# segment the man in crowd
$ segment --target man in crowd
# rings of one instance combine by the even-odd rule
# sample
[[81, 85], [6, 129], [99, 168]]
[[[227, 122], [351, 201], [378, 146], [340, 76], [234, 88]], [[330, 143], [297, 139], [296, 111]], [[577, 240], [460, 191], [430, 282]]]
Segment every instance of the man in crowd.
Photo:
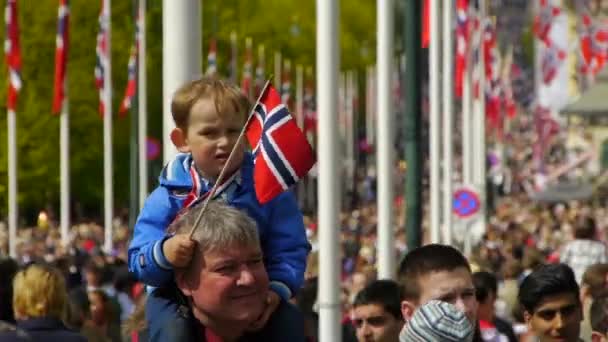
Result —
[[400, 308], [401, 298], [399, 286], [396, 282], [389, 280], [377, 280], [364, 287], [356, 296], [353, 304], [352, 317], [352, 322], [356, 330], [357, 340], [360, 342], [391, 342], [398, 341], [399, 334], [403, 326], [403, 320]]
[[580, 331], [580, 325], [582, 318], [582, 308], [579, 297], [579, 287], [572, 269], [564, 264], [552, 264], [542, 266], [526, 277], [520, 286], [519, 301], [524, 311], [524, 319], [529, 329], [533, 332], [540, 342], [553, 341], [574, 342], [579, 341]]
[[472, 325], [476, 326], [478, 305], [475, 295], [475, 289], [469, 264], [465, 257], [456, 249], [450, 246], [435, 244], [431, 244], [411, 250], [401, 262], [398, 271], [398, 280], [402, 290], [401, 311], [406, 324], [413, 316], [417, 308], [432, 300], [438, 300], [451, 303], [466, 315]]
[[473, 274], [473, 280], [476, 291], [476, 297], [479, 304], [478, 311], [479, 322], [482, 338], [486, 341], [499, 341], [518, 342], [510, 323], [496, 316], [495, 311], [495, 304], [497, 296], [497, 278], [491, 273], [482, 271]]
[[591, 305], [590, 316], [592, 330], [591, 339], [592, 342], [608, 342], [608, 296], [603, 296], [599, 298], [596, 298]]

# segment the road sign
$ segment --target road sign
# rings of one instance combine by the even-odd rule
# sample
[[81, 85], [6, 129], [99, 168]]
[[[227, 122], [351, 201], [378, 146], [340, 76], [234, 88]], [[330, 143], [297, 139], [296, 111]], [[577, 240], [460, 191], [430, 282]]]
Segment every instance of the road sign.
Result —
[[481, 203], [478, 193], [468, 188], [461, 187], [463, 188], [456, 188], [454, 192], [453, 199], [453, 210], [454, 214], [461, 218], [469, 218], [480, 212]]

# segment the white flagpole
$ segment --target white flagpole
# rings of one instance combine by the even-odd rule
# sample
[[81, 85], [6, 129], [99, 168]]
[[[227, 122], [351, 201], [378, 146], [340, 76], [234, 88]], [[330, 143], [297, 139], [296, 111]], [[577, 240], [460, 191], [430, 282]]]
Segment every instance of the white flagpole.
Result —
[[112, 89], [111, 66], [111, 0], [104, 0], [104, 11], [107, 16], [107, 38], [106, 42], [107, 50], [107, 54], [104, 67], [104, 118], [103, 122], [104, 130], [104, 233], [104, 249], [106, 253], [110, 253], [113, 248], [113, 233], [112, 229], [113, 223], [113, 164], [112, 141]]
[[430, 243], [440, 243], [440, 227], [441, 223], [440, 212], [440, 141], [439, 137], [440, 115], [440, 90], [439, 86], [440, 60], [440, 31], [439, 12], [440, 14], [439, 0], [430, 0], [430, 42], [429, 46], [430, 62], [429, 68], [430, 78], [429, 86], [430, 98], [430, 121], [429, 119], [430, 130], [429, 134], [430, 138]]
[[353, 86], [354, 88], [354, 73], [352, 70], [346, 72], [345, 101], [345, 109], [346, 153], [345, 152], [347, 163], [346, 167], [347, 175], [346, 179], [347, 181], [347, 188], [352, 195], [354, 180], [354, 169], [355, 165], [354, 156], [354, 138], [355, 134], [354, 127], [354, 120], [355, 122], [353, 103], [354, 91]]
[[[297, 123], [298, 127], [303, 130], [304, 125], [303, 90], [303, 65], [296, 65], [296, 91], [295, 95], [296, 105], [296, 115]], [[297, 195], [300, 208], [304, 208], [305, 198], [305, 190], [304, 178], [297, 184]]]
[[392, 203], [393, 199], [393, 180], [392, 176], [394, 164], [393, 157], [393, 95], [392, 87], [393, 61], [393, 19], [394, 13], [393, 0], [379, 0], [377, 7], [377, 62], [378, 68], [377, 107], [378, 114], [377, 137], [377, 183], [378, 193], [377, 197], [378, 215], [377, 233], [378, 237], [378, 279], [393, 279], [395, 270], [394, 235]]
[[[471, 107], [472, 103], [471, 80], [472, 74], [471, 69], [473, 65], [469, 47], [467, 54], [466, 63], [466, 68], [463, 83], [462, 112], [462, 159], [463, 184], [470, 185], [472, 181], [472, 157], [473, 151], [472, 136], [472, 118]], [[473, 38], [472, 34], [469, 38], [469, 42], [471, 42]]]
[[17, 190], [17, 162], [16, 119], [16, 115], [14, 110], [9, 109], [7, 113], [8, 149], [8, 199], [9, 215], [8, 219], [9, 231], [9, 255], [13, 258], [17, 258], [16, 248], [16, 244], [18, 217]]
[[178, 153], [170, 139], [170, 134], [175, 126], [171, 115], [170, 106], [171, 100], [175, 91], [186, 82], [191, 80], [201, 75], [202, 55], [201, 0], [183, 0], [179, 1], [169, 0], [163, 0], [163, 150], [165, 163], [171, 160]]
[[442, 217], [443, 223], [443, 242], [449, 246], [452, 242], [452, 196], [453, 152], [454, 152], [452, 135], [453, 129], [453, 60], [454, 62], [452, 22], [454, 9], [452, 0], [445, 0], [443, 10], [443, 68], [442, 72], [443, 78], [443, 118], [442, 122], [443, 148], [443, 192], [442, 196], [443, 202], [443, 213]]
[[337, 110], [339, 57], [338, 0], [316, 0], [317, 21], [316, 52], [317, 77], [316, 81], [318, 105], [318, 174], [319, 242], [320, 246], [319, 251], [320, 268], [318, 297], [319, 309], [319, 342], [326, 342], [340, 341], [342, 339], [340, 293], [340, 255], [339, 232], [336, 228], [339, 224], [338, 215], [340, 210], [339, 199], [339, 156], [337, 146], [338, 127]]
[[67, 87], [68, 70], [65, 71], [64, 86], [64, 95], [60, 120], [60, 225], [61, 241], [63, 246], [67, 247], [69, 243], [70, 211], [70, 174], [69, 143], [70, 139], [69, 122], [69, 93]]
[[143, 207], [144, 202], [148, 195], [148, 177], [147, 144], [147, 97], [146, 52], [146, 0], [139, 0], [140, 40], [139, 38], [138, 65], [138, 128], [139, 184], [139, 202], [140, 208]]
[[282, 70], [281, 57], [281, 53], [279, 52], [275, 52], [274, 57], [274, 85], [279, 91], [280, 92], [282, 87], [281, 70]]

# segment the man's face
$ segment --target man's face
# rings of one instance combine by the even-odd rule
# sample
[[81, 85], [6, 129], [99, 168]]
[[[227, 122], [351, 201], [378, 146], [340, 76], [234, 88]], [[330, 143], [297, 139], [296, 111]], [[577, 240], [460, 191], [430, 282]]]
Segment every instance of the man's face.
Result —
[[366, 305], [360, 305], [354, 308], [352, 313], [353, 317], [353, 324], [356, 329], [357, 338], [359, 342], [394, 342], [399, 340], [399, 334], [403, 324], [403, 320], [398, 319], [388, 312], [379, 304], [368, 304]]
[[265, 307], [269, 282], [267, 274], [262, 261], [262, 253], [258, 246], [246, 246], [237, 245], [227, 248], [218, 249], [206, 252], [201, 256], [198, 251], [194, 258], [194, 263], [189, 273], [177, 278], [180, 289], [188, 296], [192, 297], [194, 314], [200, 320], [213, 319], [223, 323], [233, 322], [240, 324], [248, 324], [256, 320], [261, 314]]
[[476, 324], [477, 318], [478, 303], [475, 296], [475, 289], [470, 271], [465, 267], [460, 267], [450, 271], [437, 271], [422, 275], [418, 279], [418, 286], [421, 292], [417, 302], [413, 302], [403, 301], [402, 306], [403, 315], [408, 321], [416, 308], [432, 300], [440, 300], [454, 305], [465, 314], [472, 324]]
[[528, 326], [534, 333], [538, 337], [540, 342], [556, 341], [567, 342], [571, 342], [578, 341], [580, 333], [580, 323], [582, 319], [582, 310], [579, 300], [575, 294], [569, 293], [562, 293], [560, 294], [545, 296], [533, 313], [525, 312], [524, 317]]
[[[222, 169], [227, 162], [229, 155], [236, 143], [244, 122], [242, 113], [235, 113], [231, 114], [227, 113], [218, 115], [213, 101], [203, 99], [196, 102], [192, 108], [189, 119], [187, 131], [185, 135], [186, 138], [187, 150], [181, 152], [191, 152], [196, 165], [204, 177], [214, 179], [218, 177]], [[244, 146], [242, 143], [236, 150], [230, 165], [227, 170], [228, 175], [240, 166], [244, 155]]]

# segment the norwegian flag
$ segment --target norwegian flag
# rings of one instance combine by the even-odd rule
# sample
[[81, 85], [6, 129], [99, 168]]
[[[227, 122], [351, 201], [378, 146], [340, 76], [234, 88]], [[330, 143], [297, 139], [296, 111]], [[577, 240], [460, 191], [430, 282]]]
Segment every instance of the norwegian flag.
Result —
[[469, 42], [468, 21], [468, 16], [467, 12], [468, 8], [468, 0], [457, 0], [456, 7], [457, 15], [456, 38], [455, 70], [455, 93], [458, 98], [462, 98], [464, 76], [467, 66], [467, 55]]
[[425, 0], [423, 5], [422, 16], [421, 42], [422, 48], [426, 48], [429, 46], [430, 42], [430, 0]]
[[207, 65], [206, 74], [208, 75], [212, 75], [216, 73], [217, 71], [217, 58], [216, 54], [217, 52], [216, 39], [211, 37], [209, 45], [209, 49], [207, 57]]
[[554, 46], [549, 46], [544, 49], [541, 59], [541, 71], [543, 83], [549, 85], [555, 78], [561, 64], [566, 58], [566, 53], [562, 50]]
[[291, 63], [289, 60], [285, 60], [284, 67], [282, 74], [281, 95], [281, 99], [284, 104], [289, 107], [291, 98]]
[[497, 45], [496, 29], [491, 21], [487, 20], [484, 25], [483, 40], [483, 45], [485, 68], [485, 78], [486, 116], [491, 128], [498, 128], [500, 123], [501, 103], [501, 91], [500, 70], [501, 64], [500, 57]]
[[554, 18], [560, 15], [561, 11], [559, 7], [553, 6], [550, 0], [539, 0], [539, 13], [537, 13], [534, 19], [533, 27], [533, 31], [537, 37], [539, 39], [544, 42], [548, 46], [552, 45], [549, 36], [549, 35], [553, 22]]
[[258, 59], [256, 68], [255, 73], [255, 96], [257, 97], [261, 92], [264, 85], [265, 79], [265, 59], [264, 46], [260, 45], [258, 48]]
[[65, 92], [67, 69], [66, 71], [69, 42], [69, 0], [59, 0], [56, 42], [55, 63], [54, 91], [52, 112], [56, 114], [60, 113], [62, 105], [66, 95]]
[[513, 64], [511, 58], [510, 63], [506, 68], [507, 72], [502, 79], [503, 83], [502, 87], [504, 104], [503, 103], [506, 116], [511, 119], [515, 117], [517, 113], [517, 106], [514, 97], [512, 85], [512, 75], [517, 67]]
[[608, 57], [608, 25], [595, 23], [589, 13], [588, 9], [584, 8], [580, 10], [581, 21], [579, 26], [580, 44], [580, 50], [584, 61], [586, 65], [585, 71], [593, 75], [597, 75], [601, 70], [605, 64]]
[[6, 25], [5, 34], [5, 57], [8, 68], [8, 74], [9, 78], [8, 85], [7, 108], [8, 110], [13, 111], [16, 109], [18, 97], [18, 93], [22, 87], [22, 83], [20, 74], [21, 62], [21, 58], [19, 40], [19, 31], [17, 9], [17, 0], [7, 0], [5, 10], [5, 21]]
[[122, 118], [126, 115], [131, 108], [133, 100], [137, 92], [137, 88], [138, 56], [142, 24], [139, 11], [137, 11], [135, 23], [135, 30], [134, 41], [130, 53], [128, 64], [128, 79], [124, 97], [119, 108], [119, 114]]
[[246, 38], [246, 42], [245, 61], [243, 71], [241, 88], [244, 94], [251, 98], [252, 88], [252, 41], [250, 37]]
[[273, 86], [269, 84], [263, 94], [247, 124], [246, 135], [254, 154], [254, 185], [257, 199], [262, 204], [267, 203], [281, 193], [287, 190], [300, 179], [305, 176], [315, 163], [315, 155], [305, 136], [281, 100], [280, 96]]
[[96, 56], [95, 77], [96, 85], [99, 92], [99, 110], [101, 115], [104, 115], [106, 103], [104, 103], [105, 83], [104, 85], [105, 73], [105, 67], [109, 60], [107, 48], [108, 30], [109, 14], [106, 10], [106, 0], [101, 0], [101, 9], [99, 17], [99, 30], [97, 36]]

